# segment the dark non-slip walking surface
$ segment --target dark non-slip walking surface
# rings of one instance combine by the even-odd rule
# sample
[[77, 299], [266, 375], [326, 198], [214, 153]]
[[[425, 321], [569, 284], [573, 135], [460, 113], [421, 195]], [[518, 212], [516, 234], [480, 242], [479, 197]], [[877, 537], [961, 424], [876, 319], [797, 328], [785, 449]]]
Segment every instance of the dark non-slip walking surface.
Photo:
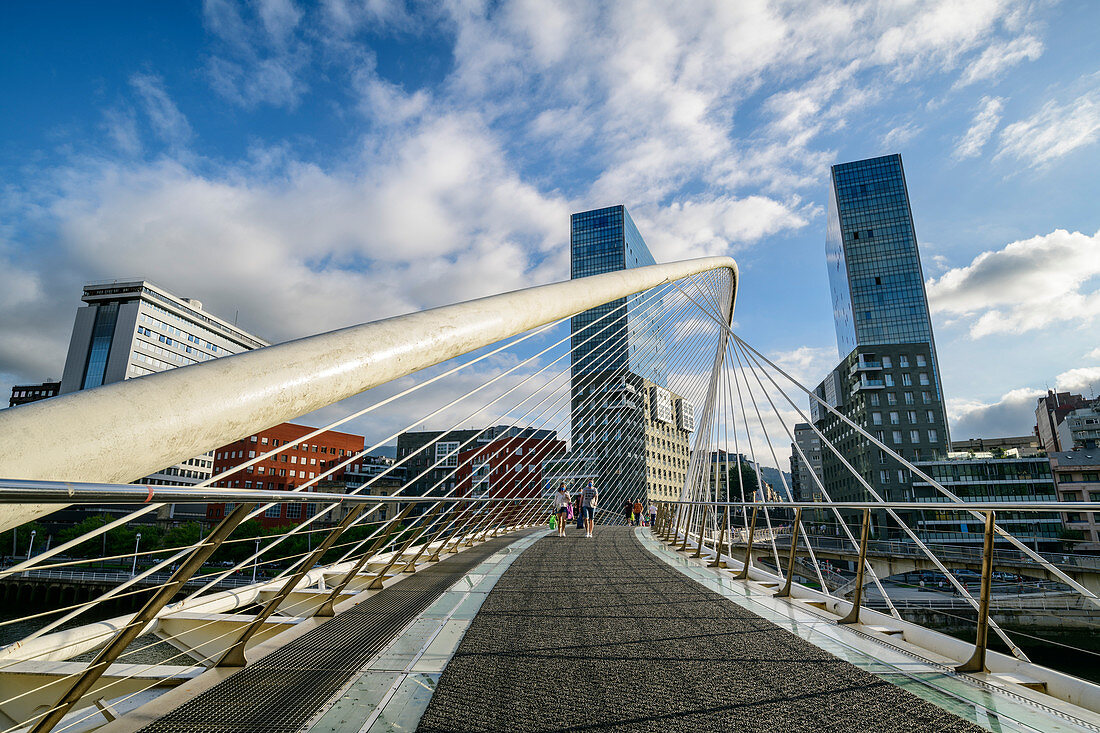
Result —
[[877, 731], [981, 731], [976, 726], [877, 677], [831, 655], [694, 582], [647, 551], [629, 528], [598, 528], [595, 539], [585, 539], [578, 531], [564, 539], [551, 536], [540, 540], [517, 558], [491, 591], [442, 676], [418, 728], [421, 732], [582, 730], [649, 731]]
[[464, 575], [494, 553], [529, 533], [521, 532], [490, 540], [424, 569], [375, 595], [203, 692], [140, 730], [147, 733], [252, 732], [290, 732], [298, 730], [404, 627]]

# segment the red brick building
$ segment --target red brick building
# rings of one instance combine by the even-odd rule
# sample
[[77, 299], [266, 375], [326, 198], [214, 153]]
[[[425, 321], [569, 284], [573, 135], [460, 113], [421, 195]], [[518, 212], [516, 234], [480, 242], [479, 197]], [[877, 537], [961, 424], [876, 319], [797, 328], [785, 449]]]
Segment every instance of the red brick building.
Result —
[[[547, 494], [547, 487], [543, 486], [542, 464], [547, 458], [559, 457], [566, 452], [566, 443], [557, 439], [511, 437], [498, 439], [458, 453], [456, 496], [501, 497], [520, 499], [541, 497]], [[509, 507], [509, 513], [518, 519], [530, 505], [518, 501]]]
[[[217, 481], [215, 486], [241, 489], [292, 490], [320, 476], [328, 469], [361, 452], [365, 444], [364, 437], [335, 431], [327, 431]], [[315, 428], [291, 423], [284, 423], [217, 449], [214, 453], [214, 474], [218, 475], [255, 457], [310, 433]], [[313, 513], [314, 504], [293, 503], [273, 506], [257, 518], [266, 527], [296, 524]], [[353, 463], [316, 482], [307, 490], [344, 492], [344, 471], [353, 467]], [[221, 520], [228, 511], [225, 503], [207, 504], [207, 518], [212, 521]]]

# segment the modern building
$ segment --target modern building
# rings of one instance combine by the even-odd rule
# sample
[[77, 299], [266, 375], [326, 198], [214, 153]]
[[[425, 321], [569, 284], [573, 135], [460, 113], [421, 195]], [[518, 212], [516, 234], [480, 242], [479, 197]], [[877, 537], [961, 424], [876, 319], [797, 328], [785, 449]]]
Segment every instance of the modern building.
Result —
[[[636, 498], [641, 501], [678, 497], [687, 478], [688, 440], [694, 428], [694, 406], [669, 390], [665, 345], [656, 325], [660, 302], [642, 294], [620, 299], [574, 316], [571, 322], [571, 454], [548, 468], [548, 473], [576, 484], [590, 477], [601, 487], [602, 505], [608, 508]], [[656, 263], [624, 205], [619, 205], [571, 215], [571, 275], [574, 279]]]
[[[309, 483], [309, 491], [344, 492], [347, 466], [340, 466], [354, 456], [360, 464], [364, 443], [363, 436], [333, 431], [326, 431], [306, 441], [280, 451], [274, 455], [233, 473], [214, 484], [226, 488], [290, 491]], [[291, 442], [313, 432], [316, 428], [292, 423], [283, 423], [217, 449], [214, 453], [213, 470], [219, 474], [228, 471], [262, 454]], [[320, 505], [301, 503], [290, 503], [269, 507], [258, 519], [265, 527], [297, 524], [317, 511]], [[218, 521], [232, 510], [232, 504], [214, 503], [206, 505], [208, 521]]]
[[[1077, 450], [1052, 453], [1049, 458], [1060, 502], [1083, 501], [1100, 502], [1100, 450]], [[1074, 552], [1100, 554], [1100, 523], [1096, 512], [1069, 512], [1062, 515], [1066, 530], [1066, 541]]]
[[9, 407], [12, 407], [45, 399], [55, 396], [60, 392], [61, 383], [58, 381], [47, 381], [40, 384], [30, 385], [17, 385], [12, 387], [11, 396], [9, 402]]
[[[949, 439], [937, 358], [914, 225], [900, 155], [891, 155], [832, 166], [827, 220], [826, 253], [840, 363], [816, 388], [816, 395], [907, 460], [927, 461], [946, 456]], [[906, 492], [909, 471], [814, 400], [810, 413], [817, 428], [835, 445], [866, 482], [885, 499], [894, 499]], [[869, 492], [831, 452], [822, 453], [821, 474], [830, 497], [837, 501], [871, 500]]]
[[951, 441], [951, 452], [974, 453], [990, 453], [997, 457], [1001, 454], [1014, 450], [1019, 457], [1031, 457], [1045, 455], [1045, 451], [1041, 443], [1035, 435], [1028, 436], [983, 438], [973, 438], [965, 440]]
[[[822, 475], [822, 452], [820, 440], [809, 423], [797, 423], [794, 427], [794, 441], [791, 448], [790, 469], [792, 480], [792, 491], [795, 501], [822, 501], [824, 498], [815, 479], [820, 480]], [[796, 445], [809, 461], [809, 465], [800, 458]]]
[[[1057, 501], [1056, 487], [1050, 464], [1045, 456], [996, 458], [989, 454], [965, 453], [950, 453], [946, 458], [930, 461], [914, 461], [915, 465], [937, 482], [966, 502], [1000, 502], [1025, 504]], [[921, 512], [911, 517], [910, 524], [922, 541], [933, 543], [982, 546], [984, 525], [981, 520], [961, 511], [944, 509], [936, 512]], [[1054, 512], [1013, 511], [1009, 509], [996, 511], [996, 522], [1015, 536], [1034, 548], [1045, 551], [1060, 551], [1065, 528], [1061, 516]], [[933, 486], [915, 474], [911, 474], [901, 500], [925, 502], [949, 502], [947, 498]]]
[[1078, 450], [1085, 449], [1092, 450], [1100, 448], [1100, 400], [1095, 400], [1066, 413], [1064, 418], [1056, 430], [1059, 445], [1064, 450]]
[[[397, 466], [394, 459], [380, 456], [362, 456], [344, 469], [344, 483], [347, 492], [373, 496], [391, 496], [402, 490], [406, 482], [406, 471], [404, 466]], [[370, 523], [383, 521], [404, 509], [404, 504], [387, 504], [375, 510], [366, 521]], [[351, 505], [347, 505], [331, 511], [333, 516], [324, 518], [326, 522], [339, 522], [350, 509]]]
[[1064, 420], [1067, 414], [1079, 408], [1085, 407], [1088, 402], [1082, 395], [1048, 390], [1047, 395], [1038, 399], [1036, 407], [1036, 422], [1035, 431], [1045, 451], [1049, 454], [1067, 450], [1071, 450], [1072, 446], [1061, 446], [1058, 431], [1058, 427]]
[[543, 473], [544, 462], [562, 455], [566, 452], [566, 442], [556, 439], [556, 433], [554, 437], [498, 438], [489, 442], [473, 446], [459, 452], [456, 495], [462, 497], [513, 499], [501, 512], [501, 517], [518, 518], [530, 509], [530, 500], [549, 496], [554, 490]]
[[[145, 280], [118, 280], [84, 285], [82, 299], [85, 304], [77, 310], [59, 391], [64, 394], [210, 360], [266, 346], [267, 342], [204, 310], [200, 301], [177, 296]], [[135, 483], [188, 486], [210, 479], [213, 467], [212, 455], [208, 453], [164, 469], [141, 479]], [[169, 505], [158, 512], [158, 521], [204, 520], [206, 513], [202, 505]]]

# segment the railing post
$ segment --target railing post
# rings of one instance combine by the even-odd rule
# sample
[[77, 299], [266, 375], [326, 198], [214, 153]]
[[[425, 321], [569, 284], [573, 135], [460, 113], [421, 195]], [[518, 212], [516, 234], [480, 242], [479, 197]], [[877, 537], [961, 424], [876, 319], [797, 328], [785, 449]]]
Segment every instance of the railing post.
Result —
[[225, 518], [220, 522], [210, 534], [183, 562], [167, 583], [160, 587], [124, 628], [119, 631], [77, 678], [55, 706], [45, 714], [32, 729], [32, 733], [49, 733], [88, 691], [129, 644], [140, 635], [160, 610], [164, 607], [232, 532], [255, 506], [255, 504], [240, 504]]
[[704, 505], [696, 549], [692, 556], [694, 558], [701, 558], [704, 542], [706, 525], [706, 521], [711, 507]]
[[864, 572], [869, 535], [870, 509], [864, 509], [863, 513], [859, 554], [857, 569], [856, 586], [852, 601], [852, 606], [848, 614], [843, 618], [837, 621], [838, 624], [846, 624], [859, 623]]
[[726, 531], [729, 523], [730, 515], [730, 510], [727, 505], [723, 522], [720, 532], [718, 545], [716, 549], [716, 556], [714, 562], [710, 563], [708, 567], [727, 568], [727, 563], [722, 560], [722, 554], [725, 544]]
[[958, 672], [987, 672], [986, 659], [993, 560], [994, 532], [994, 510], [986, 511], [982, 565], [981, 589], [979, 603], [976, 639], [974, 652], [969, 660], [954, 669]]
[[751, 562], [751, 555], [753, 547], [755, 529], [759, 507], [753, 507], [750, 523], [745, 555], [742, 569], [733, 577], [736, 579], [749, 579], [749, 570]]
[[280, 589], [264, 606], [249, 624], [245, 627], [229, 649], [224, 653], [215, 666], [220, 667], [244, 667], [247, 663], [245, 648], [248, 642], [283, 601], [296, 587], [301, 580], [331, 547], [340, 536], [365, 508], [365, 504], [356, 504], [345, 516], [332, 531], [328, 533], [320, 545], [304, 560], [299, 568], [283, 585]]
[[774, 594], [774, 597], [789, 597], [791, 588], [796, 557], [797, 543], [799, 532], [801, 514], [802, 508], [797, 508], [794, 522], [792, 530], [790, 551], [787, 566], [787, 573], [783, 589]]
[[390, 523], [389, 527], [384, 530], [382, 534], [369, 549], [362, 555], [345, 575], [338, 585], [334, 587], [326, 600], [313, 615], [317, 617], [334, 617], [334, 605], [336, 600], [350, 582], [367, 563], [383, 548], [403, 519], [407, 517], [414, 505], [410, 502]]
[[683, 533], [684, 535], [682, 544], [679, 549], [680, 551], [685, 552], [687, 551], [688, 539], [690, 533], [691, 523], [691, 517], [693, 517], [695, 512], [695, 507], [691, 506], [684, 513], [685, 517], [685, 521], [683, 524]]

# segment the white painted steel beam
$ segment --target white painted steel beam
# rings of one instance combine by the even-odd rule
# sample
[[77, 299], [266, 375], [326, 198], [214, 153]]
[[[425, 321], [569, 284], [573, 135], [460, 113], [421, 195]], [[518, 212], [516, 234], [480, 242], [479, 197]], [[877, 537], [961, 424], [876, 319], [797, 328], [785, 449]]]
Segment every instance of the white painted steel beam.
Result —
[[[736, 263], [730, 257], [711, 257], [630, 269], [535, 287], [381, 320], [0, 411], [0, 477], [16, 479], [128, 482], [285, 421], [306, 414], [376, 386], [496, 342], [611, 301], [707, 271], [727, 270], [731, 278], [730, 317], [738, 280]], [[0, 506], [0, 532], [62, 507], [30, 505]]]

